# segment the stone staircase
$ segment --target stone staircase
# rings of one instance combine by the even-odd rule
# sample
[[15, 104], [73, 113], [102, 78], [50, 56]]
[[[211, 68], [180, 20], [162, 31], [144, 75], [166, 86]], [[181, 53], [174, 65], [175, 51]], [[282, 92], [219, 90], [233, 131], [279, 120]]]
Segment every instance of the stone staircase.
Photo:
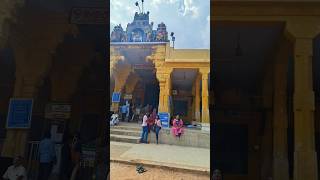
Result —
[[133, 124], [129, 123], [123, 124], [119, 123], [121, 124], [117, 126], [110, 127], [110, 141], [122, 142], [131, 143], [139, 143], [140, 138], [141, 134], [141, 127], [137, 124]]

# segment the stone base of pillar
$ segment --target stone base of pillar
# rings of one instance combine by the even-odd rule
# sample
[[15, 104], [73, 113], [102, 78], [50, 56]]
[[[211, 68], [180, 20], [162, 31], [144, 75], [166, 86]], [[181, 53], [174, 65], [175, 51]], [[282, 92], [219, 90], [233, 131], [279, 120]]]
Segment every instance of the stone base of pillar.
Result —
[[317, 153], [314, 151], [295, 151], [294, 154], [294, 180], [318, 180], [318, 176], [317, 159]]
[[284, 157], [274, 157], [273, 174], [275, 180], [279, 179], [280, 180], [289, 180], [289, 170], [288, 159]]
[[201, 130], [203, 131], [210, 132], [210, 123], [201, 123], [202, 127]]
[[114, 112], [119, 112], [119, 103], [112, 103], [111, 111], [112, 110]]
[[200, 111], [196, 111], [195, 114], [195, 118], [197, 122], [200, 122], [200, 120], [201, 116], [200, 118], [201, 114]]
[[24, 156], [27, 145], [28, 130], [8, 130], [6, 136], [6, 138], [4, 142], [3, 147], [1, 154], [1, 156], [6, 157], [10, 157], [12, 158], [19, 155], [20, 156]]

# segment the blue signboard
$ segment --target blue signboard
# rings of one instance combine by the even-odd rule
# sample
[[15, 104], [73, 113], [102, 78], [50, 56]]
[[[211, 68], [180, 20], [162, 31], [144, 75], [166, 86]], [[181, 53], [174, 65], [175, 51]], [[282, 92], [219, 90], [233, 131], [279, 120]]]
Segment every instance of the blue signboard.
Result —
[[30, 128], [32, 112], [33, 99], [10, 99], [9, 109], [7, 119], [7, 128]]
[[120, 102], [120, 93], [114, 92], [113, 92], [112, 97], [112, 102], [116, 102], [116, 103]]
[[169, 128], [170, 126], [170, 114], [165, 112], [159, 112], [158, 114], [163, 128]]

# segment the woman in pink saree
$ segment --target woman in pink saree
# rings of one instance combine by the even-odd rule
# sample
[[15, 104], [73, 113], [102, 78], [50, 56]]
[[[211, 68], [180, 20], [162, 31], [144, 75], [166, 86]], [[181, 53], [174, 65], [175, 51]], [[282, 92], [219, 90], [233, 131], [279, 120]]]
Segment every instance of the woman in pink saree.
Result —
[[180, 138], [183, 133], [183, 123], [182, 118], [181, 120], [178, 114], [175, 119], [173, 121], [172, 133], [175, 137], [179, 137]]

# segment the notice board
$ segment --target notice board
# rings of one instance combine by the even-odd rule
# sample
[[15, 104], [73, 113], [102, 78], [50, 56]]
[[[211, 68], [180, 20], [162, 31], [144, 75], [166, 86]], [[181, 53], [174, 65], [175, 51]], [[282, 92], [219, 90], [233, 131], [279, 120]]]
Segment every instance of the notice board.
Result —
[[31, 123], [32, 111], [33, 103], [33, 99], [19, 99], [14, 98], [10, 99], [8, 114], [7, 119], [7, 123], [6, 128], [30, 128]]

